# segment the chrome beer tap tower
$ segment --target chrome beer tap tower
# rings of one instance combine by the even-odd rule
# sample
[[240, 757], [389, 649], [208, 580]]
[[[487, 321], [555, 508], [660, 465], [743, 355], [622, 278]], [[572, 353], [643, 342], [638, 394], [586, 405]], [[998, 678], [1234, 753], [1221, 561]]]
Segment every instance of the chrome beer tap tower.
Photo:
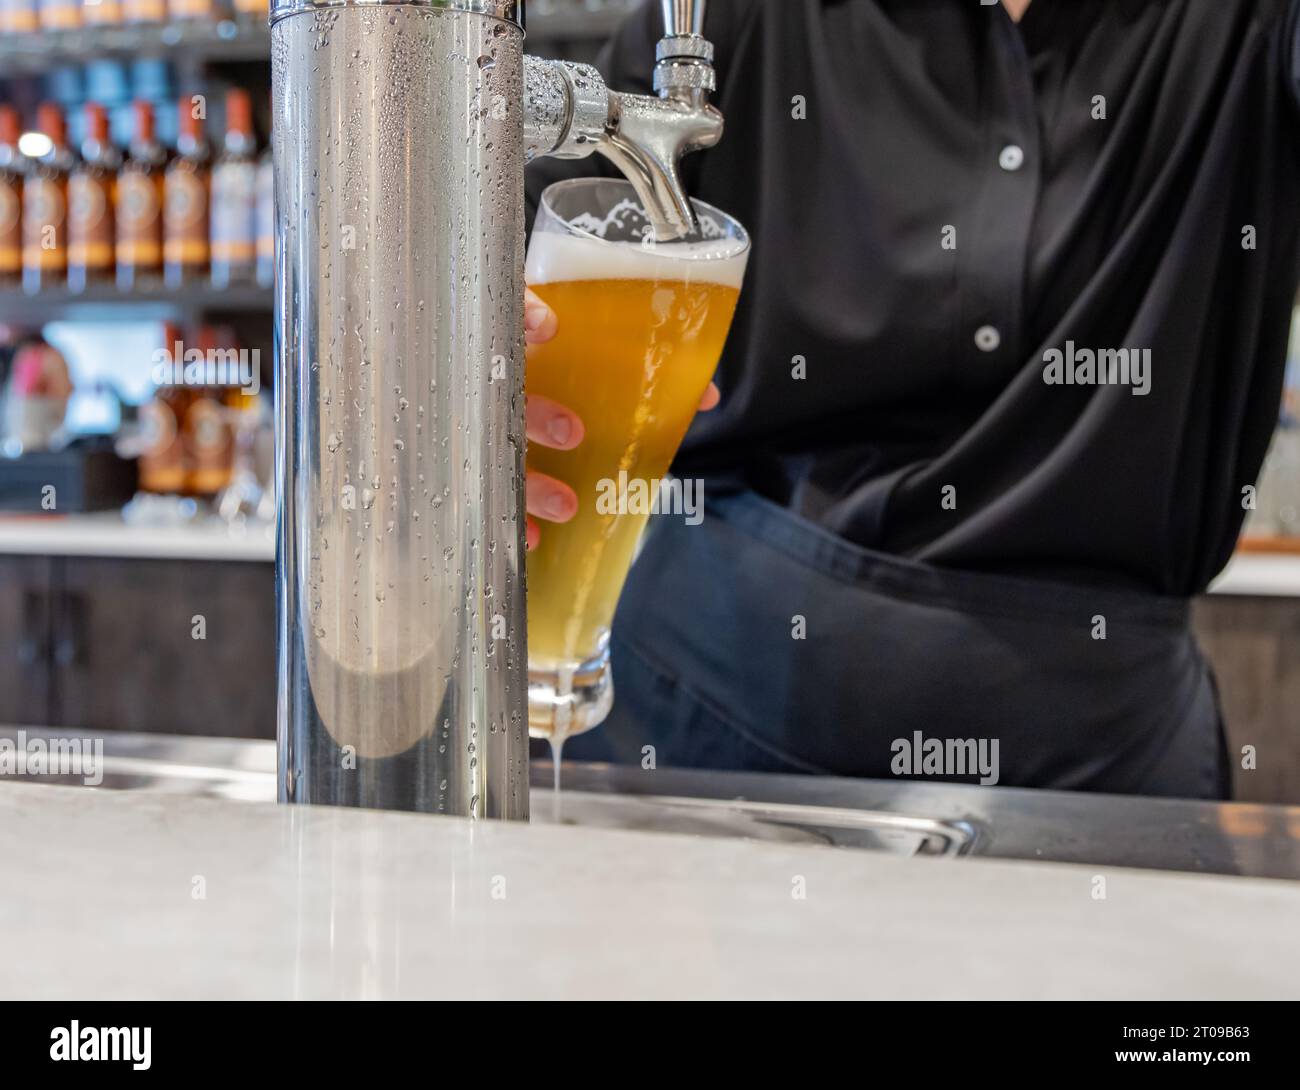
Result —
[[694, 218], [678, 173], [682, 155], [718, 142], [723, 118], [707, 101], [714, 84], [711, 44], [702, 37], [704, 0], [662, 0], [665, 34], [657, 48], [654, 97], [612, 92], [592, 67], [523, 56], [522, 4], [506, 0], [273, 0], [273, 134], [277, 220], [276, 287], [278, 542], [279, 793], [281, 800], [517, 819], [528, 818], [527, 655], [524, 577], [523, 171], [532, 157], [604, 155], [633, 182], [661, 241], [689, 234]]

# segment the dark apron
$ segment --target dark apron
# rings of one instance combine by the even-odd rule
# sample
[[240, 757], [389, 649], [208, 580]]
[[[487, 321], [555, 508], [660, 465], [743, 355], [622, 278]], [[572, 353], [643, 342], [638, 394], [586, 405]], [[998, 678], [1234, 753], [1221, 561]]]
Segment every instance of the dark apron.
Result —
[[[653, 745], [655, 765], [887, 778], [900, 775], [900, 739], [909, 743], [919, 771], [922, 740], [997, 740], [1000, 785], [1207, 798], [1227, 797], [1227, 761], [1213, 680], [1188, 626], [1188, 601], [935, 568], [858, 547], [748, 491], [712, 499], [699, 526], [671, 516], [656, 516], [622, 596], [612, 636], [615, 706], [605, 725], [568, 741], [565, 757], [638, 763]], [[978, 777], [939, 774], [925, 777], [975, 783]], [[1093, 638], [1097, 615], [1105, 617], [1105, 639]]]

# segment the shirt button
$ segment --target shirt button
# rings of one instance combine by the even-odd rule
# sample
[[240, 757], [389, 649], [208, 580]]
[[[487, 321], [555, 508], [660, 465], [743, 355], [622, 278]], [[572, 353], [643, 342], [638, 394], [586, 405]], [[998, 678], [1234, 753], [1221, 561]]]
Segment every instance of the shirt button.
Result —
[[983, 325], [975, 332], [974, 341], [977, 347], [984, 352], [992, 352], [1000, 346], [1000, 331], [992, 325]]
[[999, 154], [999, 164], [1002, 169], [1009, 172], [1017, 171], [1024, 164], [1024, 150], [1018, 145], [1011, 144], [1004, 147]]

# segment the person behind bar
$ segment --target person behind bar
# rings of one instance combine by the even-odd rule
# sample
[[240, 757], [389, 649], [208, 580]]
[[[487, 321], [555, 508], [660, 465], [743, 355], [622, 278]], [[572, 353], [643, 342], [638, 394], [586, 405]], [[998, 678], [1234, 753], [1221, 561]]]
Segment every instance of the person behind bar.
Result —
[[[707, 516], [699, 526], [666, 516], [652, 520], [611, 634], [616, 703], [605, 725], [570, 741], [565, 756], [636, 762], [681, 766], [876, 777], [970, 771], [922, 762], [931, 739], [996, 755], [999, 784], [1218, 799], [1229, 792], [1229, 762], [1213, 676], [1188, 627], [1188, 604], [1229, 560], [1278, 414], [1289, 320], [1300, 273], [1299, 1], [1261, 0], [710, 0], [704, 31], [716, 46], [724, 142], [684, 164], [691, 194], [738, 217], [755, 240], [746, 285], [717, 377], [721, 404], [694, 422], [673, 472], [703, 481]], [[660, 22], [657, 2], [628, 19], [597, 64], [614, 87], [643, 89]], [[557, 405], [529, 404], [529, 440], [567, 448], [581, 441], [582, 423]], [[561, 483], [530, 478], [529, 512], [562, 520], [581, 500]], [[558, 177], [608, 171], [595, 159], [530, 167], [529, 202]], [[534, 296], [525, 308], [532, 342], [554, 335], [557, 318]]]

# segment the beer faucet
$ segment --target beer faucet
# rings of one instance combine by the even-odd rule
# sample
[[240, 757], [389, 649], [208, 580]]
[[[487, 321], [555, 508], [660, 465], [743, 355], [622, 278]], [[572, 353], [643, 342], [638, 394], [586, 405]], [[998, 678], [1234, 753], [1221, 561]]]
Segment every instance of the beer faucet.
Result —
[[723, 130], [723, 115], [707, 101], [716, 86], [712, 44], [702, 35], [705, 0], [661, 0], [666, 33], [657, 46], [653, 85], [658, 97], [610, 91], [598, 71], [589, 65], [525, 57], [525, 151], [528, 161], [539, 155], [578, 159], [598, 152], [612, 162], [632, 184], [648, 214], [658, 241], [683, 238], [697, 229], [696, 219], [680, 177], [680, 161], [685, 154], [717, 145]]
[[520, 819], [528, 818], [527, 643], [524, 580], [524, 163], [537, 155], [604, 155], [631, 180], [661, 241], [684, 237], [696, 227], [678, 168], [683, 155], [718, 143], [723, 118], [707, 101], [715, 85], [711, 45], [702, 35], [704, 0], [663, 0], [665, 34], [656, 51], [655, 97], [612, 92], [592, 67], [524, 57], [520, 0], [272, 0], [273, 146], [276, 214], [278, 770], [280, 800]]

